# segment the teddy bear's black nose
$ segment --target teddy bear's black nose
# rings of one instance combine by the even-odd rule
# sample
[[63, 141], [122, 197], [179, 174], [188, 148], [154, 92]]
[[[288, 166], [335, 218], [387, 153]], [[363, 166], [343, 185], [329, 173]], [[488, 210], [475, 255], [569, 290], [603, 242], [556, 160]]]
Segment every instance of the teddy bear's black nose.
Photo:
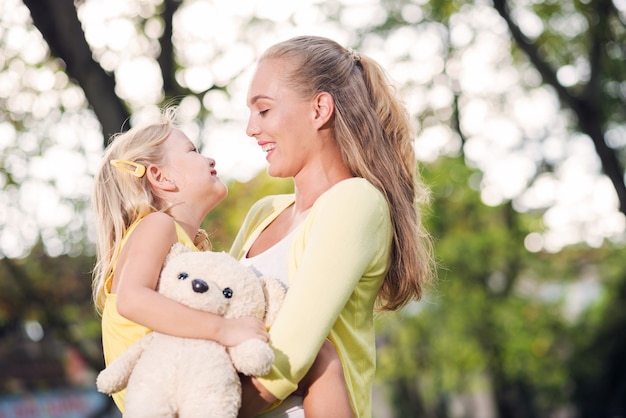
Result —
[[192, 282], [192, 288], [195, 293], [204, 293], [209, 290], [209, 286], [208, 285], [204, 280], [198, 279], [194, 279]]

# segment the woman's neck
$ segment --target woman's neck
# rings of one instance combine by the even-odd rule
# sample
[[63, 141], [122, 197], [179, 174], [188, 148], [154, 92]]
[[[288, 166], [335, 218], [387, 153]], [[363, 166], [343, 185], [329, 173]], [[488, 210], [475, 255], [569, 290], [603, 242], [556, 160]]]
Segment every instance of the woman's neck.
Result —
[[332, 164], [325, 167], [321, 165], [317, 166], [315, 170], [311, 170], [297, 174], [294, 178], [295, 204], [294, 208], [296, 212], [303, 212], [308, 210], [322, 194], [341, 181], [353, 177], [345, 165], [341, 164]]

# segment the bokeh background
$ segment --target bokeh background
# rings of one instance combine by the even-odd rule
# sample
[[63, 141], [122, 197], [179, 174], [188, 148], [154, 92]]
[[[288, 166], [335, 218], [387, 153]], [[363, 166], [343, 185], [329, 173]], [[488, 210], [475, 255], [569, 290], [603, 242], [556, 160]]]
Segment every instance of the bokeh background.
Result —
[[301, 34], [323, 35], [378, 60], [388, 71], [408, 109], [415, 128], [419, 170], [432, 190], [432, 202], [423, 215], [434, 240], [440, 278], [423, 300], [378, 318], [378, 367], [373, 417], [528, 418], [622, 417], [626, 415], [626, 191], [624, 172], [626, 157], [626, 0], [345, 0], [339, 1], [117, 0], [0, 0], [0, 417], [118, 417], [108, 398], [95, 392], [94, 376], [103, 367], [99, 320], [90, 301], [90, 274], [94, 260], [94, 232], [90, 201], [94, 170], [110, 135], [126, 129], [167, 104], [178, 104], [185, 131], [205, 154], [215, 158], [220, 176], [229, 186], [229, 196], [204, 222], [216, 250], [227, 250], [250, 204], [265, 194], [292, 191], [291, 181], [268, 178], [263, 153], [245, 133], [247, 88], [257, 56], [270, 44]]

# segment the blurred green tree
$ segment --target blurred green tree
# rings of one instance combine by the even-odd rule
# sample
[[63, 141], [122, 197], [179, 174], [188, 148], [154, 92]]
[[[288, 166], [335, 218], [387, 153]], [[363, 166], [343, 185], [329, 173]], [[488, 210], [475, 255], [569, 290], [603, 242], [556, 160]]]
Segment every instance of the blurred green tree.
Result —
[[426, 166], [424, 174], [433, 191], [434, 203], [427, 223], [436, 240], [436, 253], [440, 261], [440, 280], [421, 302], [407, 306], [399, 315], [383, 315], [379, 324], [379, 378], [383, 387], [389, 387], [396, 416], [452, 417], [458, 416], [541, 417], [578, 410], [584, 417], [609, 416], [624, 410], [623, 386], [626, 377], [622, 355], [624, 348], [623, 328], [626, 324], [623, 307], [624, 265], [618, 261], [624, 249], [610, 245], [597, 249], [581, 246], [568, 247], [557, 254], [528, 252], [523, 244], [531, 232], [540, 229], [541, 217], [537, 214], [518, 214], [508, 204], [490, 208], [481, 203], [476, 185], [480, 173], [465, 166], [461, 158], [444, 158]]

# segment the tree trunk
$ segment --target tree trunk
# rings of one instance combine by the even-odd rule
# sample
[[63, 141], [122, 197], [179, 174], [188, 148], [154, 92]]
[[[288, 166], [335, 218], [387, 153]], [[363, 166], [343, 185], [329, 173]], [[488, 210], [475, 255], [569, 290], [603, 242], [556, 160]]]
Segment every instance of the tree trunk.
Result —
[[506, 0], [493, 0], [494, 7], [505, 21], [516, 44], [525, 54], [541, 75], [545, 83], [555, 89], [562, 103], [573, 111], [577, 118], [579, 130], [589, 136], [601, 161], [603, 171], [610, 179], [617, 194], [620, 211], [626, 216], [626, 185], [624, 181], [624, 170], [617, 156], [617, 151], [606, 144], [604, 133], [605, 115], [602, 114], [599, 82], [602, 68], [600, 50], [603, 34], [611, 8], [610, 0], [602, 0], [595, 2], [595, 10], [597, 18], [597, 24], [590, 29], [591, 47], [589, 59], [591, 71], [590, 79], [583, 96], [579, 97], [560, 83], [556, 75], [556, 71], [541, 57], [538, 46], [525, 36], [517, 24], [513, 21], [508, 4]]
[[91, 50], [87, 43], [73, 0], [24, 0], [24, 4], [30, 9], [32, 20], [48, 44], [52, 55], [62, 60], [65, 64], [67, 75], [77, 83], [83, 90], [87, 100], [101, 124], [104, 136], [103, 143], [106, 147], [110, 135], [120, 131], [129, 115], [123, 103], [115, 94], [115, 78], [110, 74], [106, 73], [98, 63], [93, 59]]

